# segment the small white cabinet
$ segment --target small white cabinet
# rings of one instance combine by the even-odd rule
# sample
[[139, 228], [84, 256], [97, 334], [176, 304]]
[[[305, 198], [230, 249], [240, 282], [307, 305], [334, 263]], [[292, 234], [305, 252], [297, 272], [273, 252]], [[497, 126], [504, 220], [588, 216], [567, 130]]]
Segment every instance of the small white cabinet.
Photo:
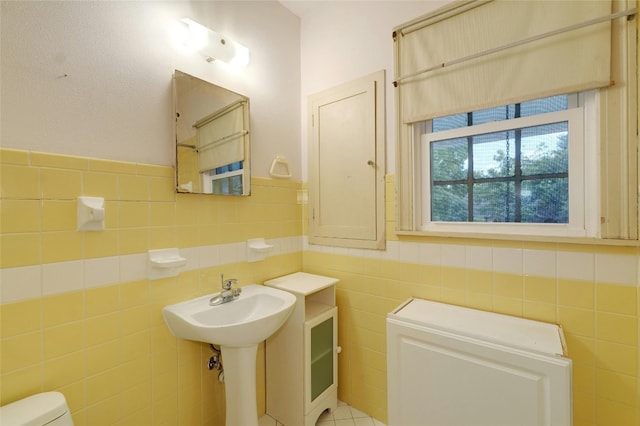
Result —
[[333, 412], [337, 407], [337, 308], [335, 304], [335, 286], [337, 279], [300, 272], [267, 281], [265, 285], [293, 293], [297, 298], [294, 311], [283, 327], [266, 341], [266, 387], [267, 413], [286, 426], [314, 426], [321, 413], [328, 409]]

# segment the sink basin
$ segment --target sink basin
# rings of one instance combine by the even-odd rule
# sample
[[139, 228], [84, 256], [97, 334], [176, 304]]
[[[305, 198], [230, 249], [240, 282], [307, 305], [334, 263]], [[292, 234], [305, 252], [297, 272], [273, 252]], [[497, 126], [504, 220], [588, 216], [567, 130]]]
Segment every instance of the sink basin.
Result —
[[176, 337], [231, 347], [239, 347], [255, 345], [265, 340], [279, 329], [284, 323], [292, 312], [296, 298], [293, 294], [273, 288], [260, 285], [251, 284], [243, 287], [240, 296], [235, 300], [215, 306], [210, 306], [209, 301], [214, 294], [204, 296], [176, 304], [163, 307], [163, 315], [170, 330]]

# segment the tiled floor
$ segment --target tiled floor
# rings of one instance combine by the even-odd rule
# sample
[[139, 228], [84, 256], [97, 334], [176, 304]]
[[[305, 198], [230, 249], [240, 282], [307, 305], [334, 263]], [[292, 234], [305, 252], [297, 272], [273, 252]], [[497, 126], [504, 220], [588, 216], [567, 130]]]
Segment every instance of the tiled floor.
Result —
[[[339, 401], [337, 409], [330, 413], [326, 412], [321, 415], [316, 424], [316, 426], [385, 426], [384, 424], [364, 413], [354, 408], [343, 402]], [[283, 426], [283, 425], [267, 415], [264, 415], [259, 422], [259, 426]]]

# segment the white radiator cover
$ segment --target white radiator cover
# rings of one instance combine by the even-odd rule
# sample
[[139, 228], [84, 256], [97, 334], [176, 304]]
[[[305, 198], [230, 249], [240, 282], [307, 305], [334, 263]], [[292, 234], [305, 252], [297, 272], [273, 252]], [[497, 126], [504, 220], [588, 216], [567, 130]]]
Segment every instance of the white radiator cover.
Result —
[[561, 326], [412, 298], [387, 315], [388, 426], [534, 426], [553, 425], [570, 426], [572, 422], [572, 396], [571, 361], [568, 357]]

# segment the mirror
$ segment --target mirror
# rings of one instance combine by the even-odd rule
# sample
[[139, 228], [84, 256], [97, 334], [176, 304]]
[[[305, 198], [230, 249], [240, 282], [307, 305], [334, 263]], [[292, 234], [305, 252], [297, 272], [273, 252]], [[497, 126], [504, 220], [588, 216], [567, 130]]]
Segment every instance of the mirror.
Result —
[[177, 70], [174, 75], [175, 135], [176, 145], [176, 191], [182, 193], [216, 194], [225, 195], [250, 195], [250, 185], [249, 98]]

